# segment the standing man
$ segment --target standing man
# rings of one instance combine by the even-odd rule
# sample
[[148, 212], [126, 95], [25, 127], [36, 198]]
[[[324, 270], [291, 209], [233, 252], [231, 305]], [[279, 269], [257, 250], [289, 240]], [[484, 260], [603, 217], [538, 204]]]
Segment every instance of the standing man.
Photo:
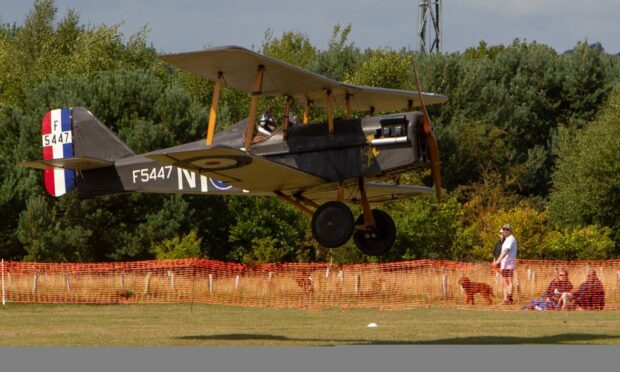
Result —
[[515, 238], [512, 234], [512, 227], [508, 224], [504, 224], [501, 230], [501, 235], [504, 240], [501, 252], [498, 258], [494, 260], [493, 265], [495, 266], [500, 265], [501, 275], [504, 279], [503, 288], [504, 298], [503, 305], [510, 305], [514, 303], [513, 298], [513, 285], [512, 280], [516, 266], [516, 260], [518, 247], [517, 246], [517, 242]]

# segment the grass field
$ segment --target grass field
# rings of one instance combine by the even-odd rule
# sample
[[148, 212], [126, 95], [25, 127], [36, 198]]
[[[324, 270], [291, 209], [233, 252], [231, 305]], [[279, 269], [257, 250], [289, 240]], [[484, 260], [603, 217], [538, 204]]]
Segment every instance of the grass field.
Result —
[[[327, 310], [317, 311], [285, 309], [253, 308], [195, 304], [155, 305], [77, 305], [9, 304], [0, 308], [0, 345], [7, 346], [263, 346], [313, 346], [393, 344], [620, 344], [620, 311], [595, 312], [530, 312], [514, 310], [506, 311], [491, 310], [421, 308], [405, 310], [381, 311], [374, 309]], [[379, 324], [377, 328], [367, 328], [370, 322]]]

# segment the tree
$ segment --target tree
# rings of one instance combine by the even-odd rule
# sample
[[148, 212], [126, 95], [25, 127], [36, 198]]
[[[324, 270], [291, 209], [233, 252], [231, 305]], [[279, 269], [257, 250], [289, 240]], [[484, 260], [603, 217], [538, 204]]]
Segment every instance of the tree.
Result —
[[92, 257], [88, 242], [91, 232], [78, 225], [68, 225], [58, 216], [59, 210], [46, 201], [44, 197], [35, 196], [28, 200], [26, 209], [20, 215], [17, 231], [17, 236], [27, 252], [24, 260], [51, 262], [68, 261], [75, 262], [90, 261]]
[[234, 211], [236, 221], [230, 228], [229, 242], [231, 250], [226, 258], [241, 261], [244, 257], [251, 257], [264, 258], [271, 257], [275, 254], [280, 255], [286, 260], [294, 260], [296, 247], [301, 243], [304, 231], [308, 228], [309, 224], [300, 212], [278, 200], [267, 197], [229, 197], [229, 210]]
[[561, 227], [572, 227], [592, 225], [606, 226], [613, 230], [613, 239], [616, 245], [616, 254], [620, 254], [620, 140], [620, 89], [616, 89], [599, 117], [584, 128], [573, 133], [568, 130], [561, 130], [556, 171], [553, 175], [553, 186], [550, 198], [550, 217], [552, 222]]
[[262, 46], [262, 54], [266, 55], [303, 68], [307, 68], [315, 59], [317, 54], [317, 50], [311, 43], [307, 35], [298, 32], [290, 31], [284, 32], [280, 38], [274, 38], [272, 30], [266, 30]]
[[361, 64], [347, 79], [348, 82], [359, 85], [398, 89], [407, 89], [413, 87], [412, 78], [412, 61], [410, 57], [404, 53], [387, 50], [375, 50]]
[[155, 254], [155, 258], [159, 260], [166, 259], [198, 258], [202, 257], [201, 248], [201, 239], [198, 235], [196, 230], [192, 229], [189, 233], [180, 237], [176, 235], [171, 238], [162, 241], [153, 245], [152, 250]]
[[333, 79], [341, 81], [355, 71], [361, 59], [361, 53], [357, 47], [352, 42], [348, 42], [348, 37], [351, 30], [351, 23], [341, 29], [340, 24], [336, 24], [333, 29], [332, 37], [328, 44], [328, 50], [318, 52], [316, 60], [310, 66], [310, 70], [329, 77]]

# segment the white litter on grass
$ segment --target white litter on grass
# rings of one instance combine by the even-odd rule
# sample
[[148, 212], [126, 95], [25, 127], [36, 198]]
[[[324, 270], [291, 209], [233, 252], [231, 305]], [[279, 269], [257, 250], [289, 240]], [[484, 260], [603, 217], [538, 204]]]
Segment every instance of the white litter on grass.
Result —
[[370, 328], [375, 328], [379, 326], [375, 323], [369, 323], [367, 327]]

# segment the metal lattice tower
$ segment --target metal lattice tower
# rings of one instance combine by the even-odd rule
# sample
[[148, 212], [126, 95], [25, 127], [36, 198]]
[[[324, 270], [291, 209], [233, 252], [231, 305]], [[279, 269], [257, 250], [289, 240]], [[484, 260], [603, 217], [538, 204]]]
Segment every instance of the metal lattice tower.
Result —
[[417, 34], [418, 38], [419, 51], [429, 54], [441, 52], [441, 48], [442, 38], [441, 34], [442, 8], [441, 0], [419, 0], [420, 12]]

